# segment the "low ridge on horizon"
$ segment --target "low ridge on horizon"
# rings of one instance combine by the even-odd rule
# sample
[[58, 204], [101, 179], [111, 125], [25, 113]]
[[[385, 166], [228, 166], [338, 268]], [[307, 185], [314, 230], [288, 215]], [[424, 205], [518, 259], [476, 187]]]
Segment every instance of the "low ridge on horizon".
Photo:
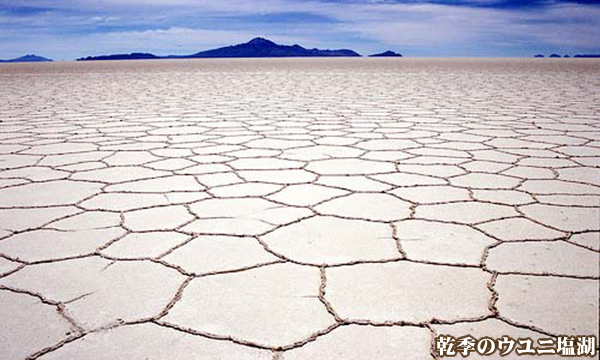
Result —
[[360, 57], [361, 55], [355, 51], [350, 49], [307, 49], [297, 44], [291, 45], [280, 45], [268, 39], [261, 37], [256, 37], [245, 43], [217, 48], [198, 52], [190, 55], [175, 55], [159, 56], [149, 53], [138, 53], [91, 56], [76, 59], [79, 61], [102, 60], [124, 60], [147, 59], [178, 59], [201, 58], [252, 58], [297, 57]]
[[43, 57], [33, 54], [29, 54], [16, 58], [5, 60], [0, 60], [0, 62], [5, 63], [26, 62], [51, 62], [54, 60], [47, 58]]
[[403, 55], [399, 53], [397, 53], [391, 50], [387, 50], [387, 51], [380, 53], [369, 55], [369, 57], [403, 57]]

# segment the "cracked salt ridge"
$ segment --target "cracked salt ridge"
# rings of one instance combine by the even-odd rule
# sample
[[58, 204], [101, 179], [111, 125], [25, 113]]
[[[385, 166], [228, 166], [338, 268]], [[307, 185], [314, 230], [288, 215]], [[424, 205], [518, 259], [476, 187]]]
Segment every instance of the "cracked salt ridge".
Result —
[[[597, 318], [598, 213], [600, 149], [597, 118], [592, 104], [584, 101], [594, 93], [588, 80], [599, 72], [598, 66], [581, 65], [580, 74], [552, 67], [528, 73], [527, 62], [494, 64], [495, 77], [489, 78], [486, 68], [451, 60], [443, 70], [432, 63], [436, 81], [420, 72], [425, 63], [404, 61], [401, 72], [390, 72], [394, 64], [366, 63], [364, 70], [348, 78], [343, 72], [329, 73], [325, 83], [319, 60], [296, 61], [306, 72], [287, 71], [285, 81], [294, 85], [310, 80], [312, 89], [294, 86], [295, 103], [262, 72], [215, 73], [211, 68], [227, 62], [211, 62], [199, 72], [171, 72], [184, 62], [161, 64], [145, 79], [125, 74], [129, 86], [98, 94], [112, 79], [63, 72], [69, 65], [41, 69], [60, 89], [51, 100], [44, 88], [17, 74], [2, 79], [7, 106], [0, 112], [0, 248], [0, 293], [33, 297], [33, 308], [54, 307], [78, 331], [27, 351], [31, 358], [59, 358], [76, 354], [114, 358], [113, 350], [134, 358], [177, 351], [185, 354], [201, 346], [216, 354], [236, 354], [245, 358], [295, 358], [349, 349], [347, 356], [393, 358], [401, 351], [419, 358], [436, 357], [432, 341], [437, 333], [467, 331], [487, 335], [500, 326], [506, 333], [548, 336], [571, 332], [593, 333]], [[333, 319], [333, 323], [302, 333], [293, 329], [278, 334], [284, 341], [265, 335], [262, 324], [247, 329], [225, 316], [188, 328], [165, 322], [171, 311], [195, 311], [194, 301], [214, 301], [219, 305], [240, 295], [198, 299], [188, 288], [207, 284], [222, 286], [224, 279], [242, 279], [257, 273], [283, 277], [272, 268], [319, 270], [316, 283], [302, 285], [313, 290], [295, 301], [310, 301], [322, 315], [311, 320]], [[361, 288], [349, 288], [347, 296], [338, 297], [347, 284], [338, 277], [352, 271], [381, 272], [381, 277], [407, 275], [388, 268], [413, 270], [416, 278], [438, 272], [451, 283], [468, 279], [451, 274], [477, 274], [484, 280], [463, 297], [478, 306], [457, 308], [457, 313], [479, 310], [467, 317], [448, 313], [443, 299], [423, 308], [423, 301], [403, 312], [394, 301], [377, 308], [360, 306]], [[154, 311], [122, 319], [118, 307], [103, 306], [108, 324], [84, 331], [86, 302], [107, 295], [102, 304], [114, 302], [116, 293], [102, 292], [140, 276], [150, 286], [162, 281], [148, 274], [122, 274], [121, 267], [150, 267], [178, 278], [160, 285], [173, 288], [173, 297], [142, 296], [142, 301]], [[98, 228], [128, 230], [123, 237], [93, 239], [101, 246], [59, 260], [42, 251], [36, 261], [25, 262], [16, 257], [39, 250], [23, 242], [13, 249], [14, 239], [41, 231], [69, 231], [82, 234]], [[46, 274], [23, 280], [31, 271], [44, 266], [50, 272], [73, 263], [104, 263], [99, 274], [87, 277], [95, 292], [74, 281], [75, 291], [60, 302], [47, 299], [54, 291], [35, 292], [36, 286], [57, 287], [59, 278], [48, 279]], [[324, 219], [357, 226], [356, 234], [374, 227], [386, 233], [363, 245], [358, 237], [346, 246], [326, 240], [348, 235], [313, 225]], [[281, 314], [265, 321], [277, 322], [295, 312], [282, 310], [279, 285], [263, 281], [269, 289], [259, 294], [271, 307], [262, 311]], [[137, 338], [182, 336], [188, 340], [178, 348], [153, 343], [152, 349], [130, 346]], [[414, 291], [407, 303], [435, 294], [425, 283], [420, 291], [405, 281], [389, 285], [388, 293]], [[545, 301], [572, 290], [581, 289], [582, 299], [565, 299], [566, 308], [555, 314]], [[237, 88], [223, 88], [222, 76], [231, 76], [253, 88], [251, 99]], [[219, 226], [209, 225], [215, 218], [202, 208], [208, 203], [225, 204]], [[177, 86], [182, 97], [148, 101], [165, 95], [159, 90], [170, 85]], [[355, 90], [375, 85], [388, 89], [372, 99]], [[560, 96], [547, 86], [550, 73], [562, 85]], [[461, 252], [443, 250], [442, 236], [451, 250], [453, 241], [462, 243]], [[445, 90], [445, 100], [430, 101], [441, 85]], [[371, 337], [390, 339], [378, 345], [360, 343]], [[260, 67], [261, 61], [249, 61], [236, 65], [248, 69]], [[401, 213], [382, 206], [386, 202], [403, 204]], [[253, 204], [244, 213], [232, 213], [240, 204]], [[194, 258], [199, 250], [206, 259], [200, 268]], [[260, 276], [242, 284], [250, 291]], [[4, 317], [31, 313], [18, 308]], [[105, 343], [119, 339], [119, 345], [107, 350]], [[86, 274], [86, 266], [76, 266], [75, 274]], [[397, 80], [420, 87], [397, 87]], [[172, 217], [168, 209], [177, 209], [183, 216]], [[144, 294], [124, 291], [127, 299]], [[345, 313], [356, 314], [359, 319], [343, 319]], [[384, 292], [372, 302], [379, 303], [389, 294]], [[406, 348], [404, 338], [417, 345]]]

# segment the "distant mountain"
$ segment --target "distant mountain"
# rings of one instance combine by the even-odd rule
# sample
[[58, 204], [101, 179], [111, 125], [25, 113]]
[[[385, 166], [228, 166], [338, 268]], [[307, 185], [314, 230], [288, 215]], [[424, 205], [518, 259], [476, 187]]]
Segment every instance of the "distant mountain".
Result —
[[337, 50], [330, 50], [308, 49], [296, 44], [291, 46], [283, 45], [279, 45], [267, 39], [257, 37], [246, 43], [205, 51], [199, 52], [193, 55], [185, 56], [185, 58], [219, 58], [256, 57], [309, 57], [332, 56], [361, 56], [352, 50], [345, 49]]
[[403, 55], [390, 50], [389, 50], [382, 53], [380, 53], [369, 55], [371, 57], [402, 57]]
[[[576, 54], [578, 55], [574, 55], [573, 58], [600, 58], [600, 54]], [[560, 58], [562, 57], [558, 54], [552, 53], [554, 54], [549, 55], [549, 58]], [[541, 54], [538, 54], [533, 57], [539, 58], [543, 58], [545, 56]], [[570, 56], [568, 55], [564, 55], [563, 58], [569, 58]]]
[[105, 60], [128, 60], [151, 59], [159, 59], [160, 57], [150, 53], [131, 53], [129, 54], [118, 54], [110, 55], [94, 56], [96, 57], [90, 56], [86, 57], [77, 59], [77, 61]]
[[53, 61], [53, 60], [35, 55], [33, 54], [29, 54], [18, 58], [6, 60], [0, 60], [0, 62], [6, 62], [10, 63], [21, 62], [49, 62]]
[[122, 60], [145, 59], [175, 59], [198, 58], [262, 58], [285, 57], [359, 57], [361, 55], [352, 50], [346, 49], [333, 50], [307, 49], [299, 45], [279, 45], [267, 39], [257, 37], [246, 43], [204, 51], [189, 55], [180, 56], [174, 55], [160, 57], [149, 53], [140, 53], [109, 55], [81, 58], [77, 61], [102, 60]]

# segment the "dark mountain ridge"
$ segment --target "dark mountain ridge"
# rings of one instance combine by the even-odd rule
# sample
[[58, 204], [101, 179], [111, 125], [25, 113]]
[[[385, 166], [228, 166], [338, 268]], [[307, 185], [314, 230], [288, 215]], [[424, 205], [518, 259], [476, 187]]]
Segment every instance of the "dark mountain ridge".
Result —
[[[577, 55], [573, 55], [572, 58], [596, 58], [600, 58], [600, 54], [575, 54]], [[554, 53], [548, 56], [550, 58], [561, 58], [559, 54]], [[533, 57], [537, 58], [542, 58], [546, 57], [542, 54], [538, 54]], [[567, 53], [566, 55], [562, 56], [562, 58], [571, 58]]]
[[279, 45], [267, 39], [258, 37], [246, 43], [224, 47], [203, 51], [190, 55], [176, 56], [178, 55], [162, 56], [158, 56], [148, 53], [117, 54], [113, 55], [91, 56], [77, 59], [78, 61], [101, 60], [124, 60], [147, 59], [178, 59], [201, 58], [262, 58], [285, 57], [360, 57], [361, 55], [354, 51], [349, 49], [324, 50], [316, 49], [307, 49], [299, 45]]
[[400, 54], [390, 50], [380, 53], [369, 55], [371, 57], [402, 57], [402, 54]]
[[285, 45], [279, 45], [267, 39], [257, 37], [246, 43], [224, 47], [206, 51], [199, 52], [193, 55], [185, 56], [185, 58], [200, 58], [223, 57], [307, 57], [330, 56], [359, 56], [361, 55], [349, 49], [331, 50], [308, 49], [296, 44], [291, 46]]
[[148, 59], [158, 59], [161, 57], [148, 53], [132, 53], [128, 54], [116, 54], [112, 55], [92, 56], [77, 59], [77, 61], [100, 60], [125, 60]]

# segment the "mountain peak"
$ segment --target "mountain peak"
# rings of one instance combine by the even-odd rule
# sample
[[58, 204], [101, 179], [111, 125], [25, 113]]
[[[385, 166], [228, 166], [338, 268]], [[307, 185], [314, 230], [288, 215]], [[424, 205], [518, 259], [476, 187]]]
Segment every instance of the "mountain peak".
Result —
[[275, 43], [267, 39], [260, 37], [256, 37], [249, 41], [247, 44], [256, 45], [276, 45]]
[[48, 59], [38, 56], [34, 54], [28, 54], [26, 55], [16, 59], [17, 60], [21, 60], [38, 61], [47, 61]]

